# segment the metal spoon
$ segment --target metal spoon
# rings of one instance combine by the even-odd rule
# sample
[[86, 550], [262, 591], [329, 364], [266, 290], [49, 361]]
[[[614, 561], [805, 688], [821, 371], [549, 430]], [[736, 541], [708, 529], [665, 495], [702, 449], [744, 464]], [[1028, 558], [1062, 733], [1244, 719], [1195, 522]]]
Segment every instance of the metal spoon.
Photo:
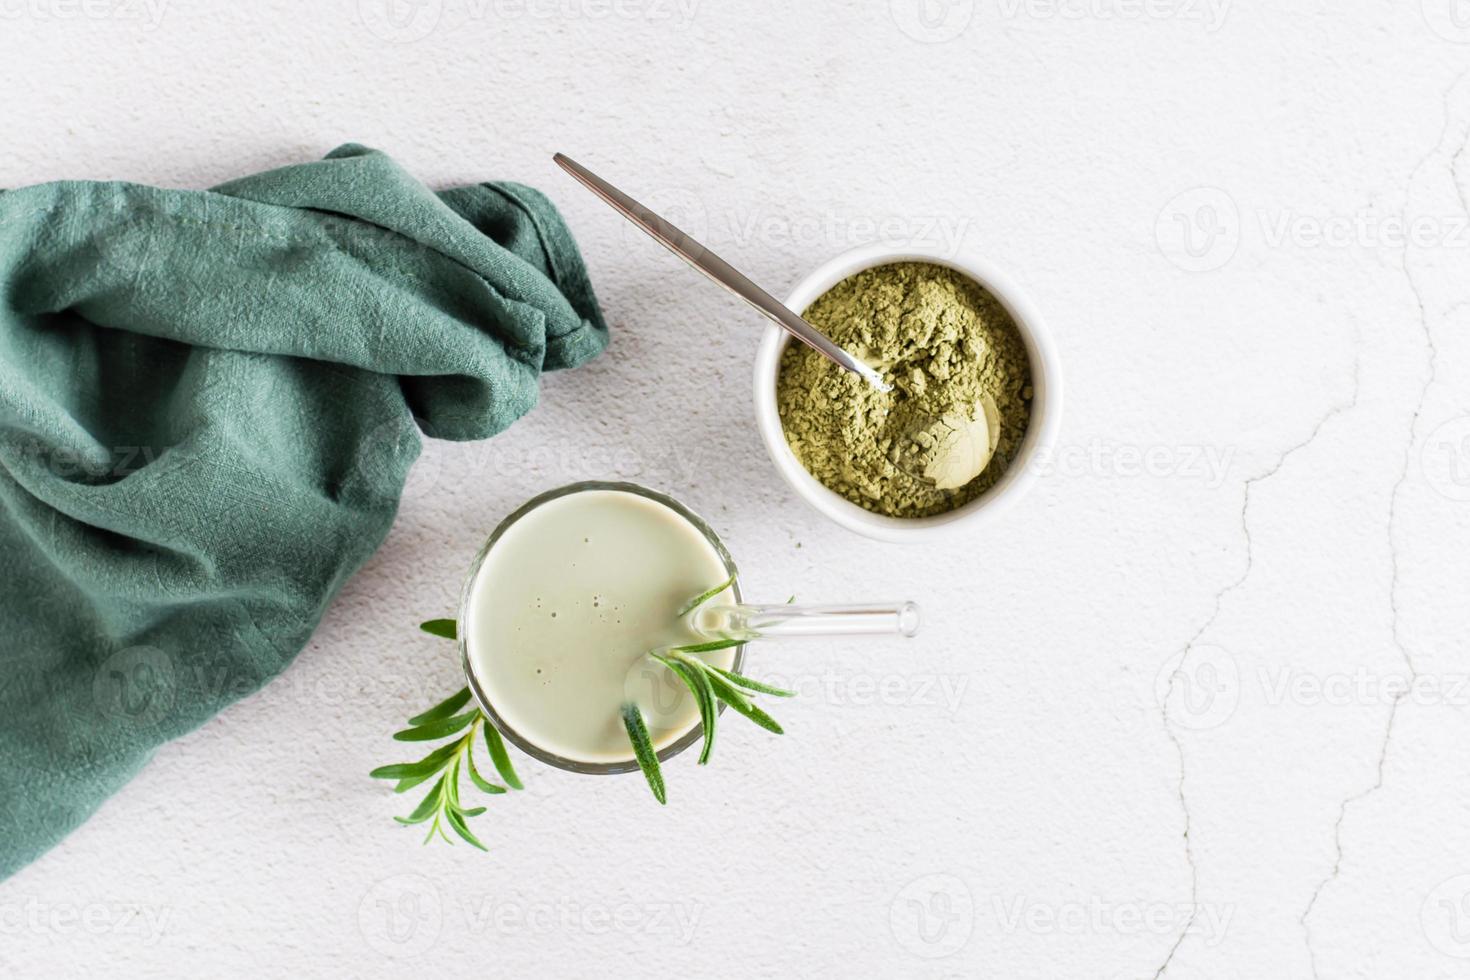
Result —
[[711, 251], [672, 224], [563, 154], [557, 153], [553, 158], [556, 163], [603, 200], [657, 241], [699, 271], [746, 302], [793, 336], [844, 369], [858, 374], [880, 391], [890, 391], [892, 386], [884, 382], [880, 373], [854, 355], [840, 347], [810, 324]]

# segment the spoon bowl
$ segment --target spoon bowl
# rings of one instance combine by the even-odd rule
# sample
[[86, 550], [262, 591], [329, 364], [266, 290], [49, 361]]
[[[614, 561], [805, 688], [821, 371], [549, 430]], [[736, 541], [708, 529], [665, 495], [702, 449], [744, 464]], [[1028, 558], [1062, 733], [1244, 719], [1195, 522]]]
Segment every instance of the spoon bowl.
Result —
[[901, 441], [889, 449], [888, 458], [897, 470], [910, 479], [925, 486], [943, 490], [953, 490], [964, 486], [981, 475], [994, 457], [1000, 435], [1000, 420], [998, 408], [992, 396], [987, 393], [967, 410], [938, 417], [923, 413], [916, 416], [916, 421], [905, 427]]

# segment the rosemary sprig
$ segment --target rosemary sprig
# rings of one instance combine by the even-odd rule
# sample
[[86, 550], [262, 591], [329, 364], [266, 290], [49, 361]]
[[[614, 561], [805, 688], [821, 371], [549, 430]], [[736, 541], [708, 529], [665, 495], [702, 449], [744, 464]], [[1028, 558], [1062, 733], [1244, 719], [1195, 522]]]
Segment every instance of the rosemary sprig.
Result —
[[[752, 702], [751, 695], [757, 693], [790, 698], [794, 693], [710, 664], [695, 655], [740, 646], [744, 639], [726, 638], [654, 650], [648, 656], [666, 667], [684, 683], [694, 697], [699, 710], [703, 739], [698, 764], [707, 765], [714, 747], [719, 709], [721, 703], [775, 734], [784, 734], [783, 729], [772, 717]], [[640, 768], [659, 804], [666, 804], [666, 789], [659, 762], [640, 709], [635, 704], [625, 703], [622, 708], [623, 719]], [[677, 614], [681, 619], [734, 584], [733, 577], [697, 596]]]
[[[441, 746], [416, 762], [387, 765], [373, 770], [370, 777], [395, 780], [395, 792], [401, 793], [438, 776], [430, 791], [408, 817], [394, 817], [402, 825], [414, 825], [431, 821], [425, 844], [437, 834], [450, 843], [445, 827], [479, 850], [487, 850], [468, 827], [467, 820], [486, 811], [484, 806], [465, 808], [460, 799], [460, 777], [463, 772], [477, 789], [488, 795], [506, 794], [507, 788], [483, 778], [475, 766], [473, 747], [476, 732], [483, 731], [485, 746], [497, 774], [513, 790], [522, 788], [500, 734], [476, 707], [461, 712], [472, 696], [466, 687], [435, 706], [409, 719], [409, 727], [393, 734], [394, 740], [406, 742], [434, 741], [457, 735], [453, 741]], [[434, 620], [420, 624], [423, 631], [448, 639], [457, 639], [454, 620]]]
[[666, 790], [656, 752], [654, 748], [640, 708], [632, 702], [625, 702], [621, 710], [624, 723], [638, 763], [656, 800], [661, 804], [666, 804]]
[[716, 586], [694, 597], [676, 614], [676, 618], [682, 618], [713, 598], [723, 592], [734, 584], [736, 577], [733, 573], [728, 579]]

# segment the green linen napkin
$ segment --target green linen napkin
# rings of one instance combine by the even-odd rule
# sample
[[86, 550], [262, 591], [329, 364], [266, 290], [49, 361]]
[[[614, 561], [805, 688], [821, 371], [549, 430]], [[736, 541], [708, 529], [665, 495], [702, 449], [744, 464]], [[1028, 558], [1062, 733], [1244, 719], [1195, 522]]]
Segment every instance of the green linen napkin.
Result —
[[61, 182], [0, 192], [0, 880], [67, 835], [139, 769], [158, 745], [192, 729], [282, 671], [308, 639], [330, 599], [385, 538], [420, 436], [475, 440], [496, 434], [535, 405], [540, 372], [580, 364], [605, 348], [607, 332], [572, 237], [550, 202], [529, 187], [495, 182], [432, 193], [380, 153], [350, 144], [319, 160], [192, 192], [117, 183]]

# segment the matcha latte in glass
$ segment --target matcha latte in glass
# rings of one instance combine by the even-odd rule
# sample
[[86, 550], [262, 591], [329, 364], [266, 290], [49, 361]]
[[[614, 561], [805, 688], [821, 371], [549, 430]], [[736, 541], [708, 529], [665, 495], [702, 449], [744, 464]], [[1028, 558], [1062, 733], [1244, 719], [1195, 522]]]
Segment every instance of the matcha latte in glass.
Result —
[[[518, 748], [546, 764], [581, 773], [620, 773], [639, 769], [620, 710], [629, 701], [641, 708], [659, 759], [666, 760], [701, 738], [697, 701], [677, 678], [649, 656], [650, 652], [712, 640], [867, 633], [914, 635], [918, 611], [912, 603], [847, 606], [751, 605], [742, 603], [738, 581], [686, 614], [692, 600], [736, 577], [736, 564], [707, 523], [673, 498], [630, 483], [584, 482], [549, 491], [530, 500], [498, 525], [474, 562], [463, 591], [457, 632], [469, 686], [487, 719]], [[714, 667], [740, 672], [746, 645], [696, 654]]]

